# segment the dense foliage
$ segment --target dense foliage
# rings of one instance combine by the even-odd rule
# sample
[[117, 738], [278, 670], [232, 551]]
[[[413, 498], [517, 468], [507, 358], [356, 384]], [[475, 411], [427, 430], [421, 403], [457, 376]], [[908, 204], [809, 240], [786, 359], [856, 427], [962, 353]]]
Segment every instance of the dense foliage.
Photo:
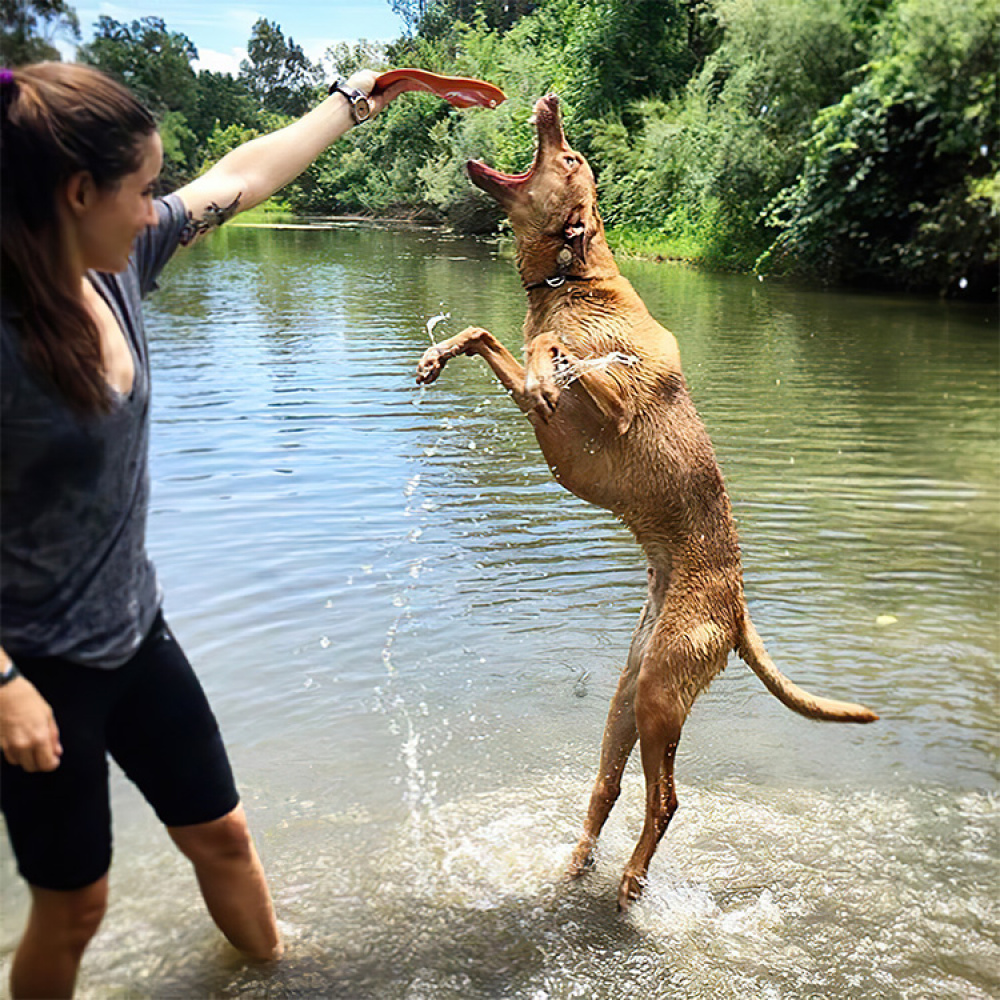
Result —
[[[531, 105], [548, 90], [563, 96], [569, 137], [590, 159], [599, 177], [602, 209], [618, 244], [721, 266], [962, 294], [996, 294], [998, 219], [1000, 215], [1000, 106], [997, 87], [999, 4], [991, 0], [388, 0], [410, 29], [392, 44], [338, 45], [316, 67], [273, 22], [257, 21], [238, 77], [194, 71], [195, 47], [154, 17], [122, 24], [103, 16], [79, 57], [124, 79], [159, 114], [168, 155], [168, 182], [180, 182], [252, 135], [274, 127], [320, 100], [327, 81], [362, 66], [408, 65], [489, 79], [503, 87], [510, 99], [494, 111], [455, 111], [427, 95], [410, 95], [327, 151], [282, 197], [290, 210], [312, 213], [423, 214], [468, 230], [487, 231], [499, 225], [495, 207], [468, 184], [463, 164], [478, 155], [501, 169], [521, 170], [531, 158]], [[0, 0], [6, 29], [8, 9], [65, 20], [73, 13], [58, 0]]]
[[843, 98], [817, 114], [801, 174], [774, 198], [768, 221], [781, 231], [767, 257], [779, 265], [787, 258], [792, 266], [812, 273], [876, 282], [888, 275], [910, 285], [953, 290], [955, 285], [986, 291], [996, 282], [996, 226], [1000, 192], [997, 169], [998, 128], [1000, 124], [996, 78], [999, 7], [994, 0], [967, 0], [963, 3], [926, 0], [901, 4], [883, 26], [865, 75]]

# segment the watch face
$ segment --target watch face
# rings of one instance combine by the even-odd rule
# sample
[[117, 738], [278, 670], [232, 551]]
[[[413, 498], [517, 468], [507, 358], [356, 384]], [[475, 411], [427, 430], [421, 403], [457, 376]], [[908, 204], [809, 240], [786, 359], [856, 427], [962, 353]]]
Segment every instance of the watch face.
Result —
[[354, 114], [357, 122], [362, 122], [367, 120], [371, 115], [371, 107], [367, 98], [363, 96], [359, 96], [353, 103]]

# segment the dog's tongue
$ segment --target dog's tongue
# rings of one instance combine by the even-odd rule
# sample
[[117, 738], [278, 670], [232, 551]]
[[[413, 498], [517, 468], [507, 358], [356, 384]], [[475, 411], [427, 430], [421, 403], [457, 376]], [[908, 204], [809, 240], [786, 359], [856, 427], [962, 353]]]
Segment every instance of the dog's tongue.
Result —
[[495, 195], [504, 191], [511, 192], [530, 178], [534, 170], [529, 170], [523, 173], [515, 175], [502, 173], [487, 165], [480, 160], [469, 160], [466, 165], [467, 171], [471, 180], [479, 187], [487, 192]]

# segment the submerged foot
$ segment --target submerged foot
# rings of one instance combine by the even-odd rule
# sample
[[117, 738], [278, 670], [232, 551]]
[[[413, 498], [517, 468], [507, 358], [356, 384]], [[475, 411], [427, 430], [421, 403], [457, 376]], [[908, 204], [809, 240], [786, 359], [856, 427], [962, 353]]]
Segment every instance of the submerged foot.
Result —
[[566, 870], [566, 876], [570, 879], [577, 879], [581, 877], [594, 867], [593, 844], [589, 837], [584, 837], [574, 850]]
[[617, 903], [619, 912], [623, 913], [627, 911], [633, 902], [640, 898], [645, 884], [645, 877], [626, 871], [621, 881], [619, 890]]

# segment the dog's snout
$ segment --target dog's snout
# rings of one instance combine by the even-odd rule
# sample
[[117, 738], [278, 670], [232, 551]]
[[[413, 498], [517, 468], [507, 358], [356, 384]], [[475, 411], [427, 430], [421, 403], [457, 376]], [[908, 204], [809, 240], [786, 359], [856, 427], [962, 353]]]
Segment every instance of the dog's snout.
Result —
[[556, 126], [561, 130], [560, 116], [560, 104], [558, 96], [552, 92], [537, 101], [534, 107], [533, 119], [540, 132], [545, 128]]
[[559, 97], [555, 94], [549, 94], [535, 102], [534, 121], [537, 129], [538, 145], [539, 152], [556, 149], [568, 148], [563, 131]]

